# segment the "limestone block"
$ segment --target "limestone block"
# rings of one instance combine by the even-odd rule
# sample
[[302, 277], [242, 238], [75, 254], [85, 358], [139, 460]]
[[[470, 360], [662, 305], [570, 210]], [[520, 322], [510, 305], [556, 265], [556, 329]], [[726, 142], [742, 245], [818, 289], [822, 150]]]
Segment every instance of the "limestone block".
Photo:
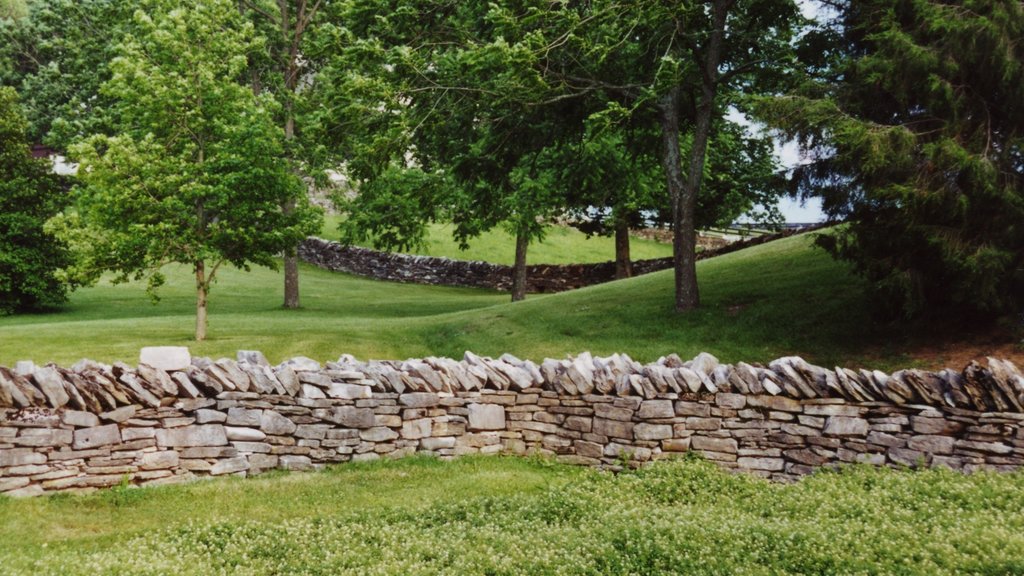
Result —
[[691, 439], [691, 448], [694, 450], [719, 452], [724, 453], [736, 454], [738, 449], [736, 440], [731, 438], [715, 438], [704, 436], [693, 436]]
[[827, 421], [823, 432], [825, 435], [844, 436], [866, 436], [868, 432], [868, 423], [865, 419], [845, 416], [830, 416]]
[[250, 467], [248, 459], [242, 455], [237, 457], [221, 460], [216, 463], [210, 468], [209, 473], [214, 476], [226, 474], [230, 474], [248, 470]]
[[456, 437], [442, 437], [438, 438], [423, 438], [420, 442], [420, 447], [425, 450], [434, 451], [444, 449], [450, 449], [455, 447], [456, 443]]
[[632, 440], [634, 424], [631, 422], [601, 418], [594, 418], [593, 425], [593, 433], [596, 434], [611, 437]]
[[142, 457], [138, 467], [142, 470], [153, 470], [174, 468], [178, 466], [179, 462], [179, 456], [177, 452], [173, 450], [167, 450], [165, 451], [153, 452], [145, 453]]
[[65, 446], [72, 442], [72, 433], [70, 430], [47, 428], [26, 428], [21, 430], [17, 438], [13, 439], [14, 444], [20, 446], [31, 446], [35, 447], [52, 446]]
[[35, 369], [33, 377], [39, 389], [45, 396], [50, 406], [54, 408], [59, 408], [67, 404], [71, 400], [64, 387], [64, 380], [60, 373], [53, 367], [40, 367]]
[[116, 444], [121, 442], [121, 437], [119, 429], [116, 424], [110, 424], [108, 425], [79, 429], [74, 432], [74, 440], [72, 446], [75, 450], [87, 449]]
[[432, 430], [432, 423], [430, 418], [422, 418], [403, 422], [401, 432], [401, 437], [408, 440], [412, 440], [424, 438], [431, 436]]
[[279, 458], [279, 467], [286, 470], [302, 471], [312, 469], [312, 461], [308, 456], [298, 455], [281, 455]]
[[598, 404], [594, 406], [594, 412], [596, 416], [605, 419], [627, 422], [631, 421], [633, 416], [633, 410], [626, 408], [622, 408], [607, 404]]
[[675, 412], [673, 406], [672, 401], [668, 400], [645, 400], [640, 405], [637, 415], [640, 419], [671, 418], [675, 416]]
[[47, 461], [47, 456], [41, 453], [36, 452], [30, 448], [13, 448], [11, 449], [0, 449], [0, 467], [16, 466], [34, 464], [41, 464]]
[[227, 419], [227, 415], [221, 411], [208, 409], [201, 409], [196, 411], [194, 415], [195, 417], [196, 423], [200, 424], [215, 423], [224, 423]]
[[367, 429], [375, 426], [375, 415], [372, 409], [368, 408], [360, 408], [349, 406], [335, 407], [324, 419], [341, 425], [350, 428]]
[[90, 412], [67, 410], [62, 416], [62, 420], [65, 424], [78, 427], [95, 427], [100, 425], [100, 421], [97, 415]]
[[751, 470], [774, 471], [779, 471], [784, 470], [785, 462], [782, 458], [764, 457], [739, 457], [736, 462], [740, 467]]
[[372, 398], [372, 391], [370, 387], [356, 384], [336, 383], [332, 383], [326, 391], [327, 396], [332, 398], [351, 399]]
[[272, 410], [264, 410], [261, 418], [260, 429], [267, 434], [276, 435], [289, 435], [295, 432], [297, 427], [293, 421], [277, 412]]
[[224, 429], [226, 436], [229, 441], [258, 442], [266, 439], [266, 435], [263, 431], [253, 428], [243, 427], [225, 426]]
[[934, 435], [922, 435], [911, 437], [906, 444], [908, 448], [934, 454], [941, 454], [948, 455], [953, 453], [954, 443], [954, 438], [948, 436]]
[[359, 437], [363, 440], [369, 442], [384, 442], [393, 440], [398, 438], [399, 436], [398, 432], [386, 427], [373, 427], [371, 428], [359, 431]]
[[502, 430], [506, 428], [505, 410], [503, 406], [495, 404], [474, 404], [468, 405], [468, 429], [472, 431], [491, 430]]
[[634, 435], [637, 440], [659, 440], [672, 438], [673, 433], [673, 429], [671, 425], [665, 424], [659, 424], [639, 423], [634, 426]]
[[123, 406], [111, 411], [99, 414], [101, 420], [120, 423], [125, 422], [135, 416], [138, 408], [134, 405], [127, 406]]
[[710, 408], [709, 404], [698, 402], [678, 401], [674, 403], [675, 415], [682, 416], [705, 417], [710, 416]]
[[188, 347], [164, 346], [157, 346], [155, 347], [145, 347], [140, 350], [140, 356], [139, 363], [144, 364], [167, 371], [171, 371], [184, 370], [190, 366], [192, 359]]
[[240, 407], [233, 407], [228, 410], [226, 424], [234, 426], [260, 427], [263, 410], [257, 409], [248, 409]]
[[437, 406], [440, 402], [440, 398], [436, 393], [424, 392], [415, 392], [400, 395], [398, 399], [400, 404], [409, 408], [423, 408]]
[[224, 426], [220, 424], [208, 424], [204, 425], [194, 425], [171, 429], [160, 429], [156, 431], [157, 445], [161, 447], [202, 447], [225, 446], [228, 442]]

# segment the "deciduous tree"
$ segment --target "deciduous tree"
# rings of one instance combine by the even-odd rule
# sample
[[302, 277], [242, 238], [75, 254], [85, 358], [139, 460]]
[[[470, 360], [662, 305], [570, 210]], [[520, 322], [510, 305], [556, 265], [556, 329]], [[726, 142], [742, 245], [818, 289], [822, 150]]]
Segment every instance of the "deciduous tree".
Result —
[[221, 266], [228, 264], [246, 269], [252, 264], [276, 267], [276, 255], [316, 229], [316, 212], [306, 209], [283, 214], [279, 206], [302, 197], [304, 188], [284, 158], [284, 133], [274, 120], [274, 99], [255, 95], [244, 79], [250, 53], [262, 48], [251, 23], [245, 22], [232, 1], [212, 0], [197, 3], [160, 0], [135, 13], [138, 35], [127, 38], [111, 64], [112, 76], [102, 90], [116, 101], [121, 122], [117, 136], [96, 135], [73, 149], [80, 166], [81, 187], [76, 211], [62, 221], [64, 232], [83, 252], [78, 271], [91, 278], [104, 269], [116, 272], [118, 280], [148, 278], [151, 290], [162, 284], [161, 268], [171, 262], [191, 265], [196, 278], [196, 340], [206, 338], [207, 295]]
[[0, 87], [0, 314], [37, 309], [58, 305], [66, 300], [67, 287], [57, 272], [71, 262], [66, 245], [43, 228], [46, 221], [60, 211], [67, 202], [66, 194], [46, 160], [33, 158], [26, 139], [26, 121], [19, 108], [16, 91], [8, 87]]
[[855, 0], [832, 3], [838, 11], [831, 27], [816, 35], [829, 58], [811, 61], [813, 75], [800, 92], [762, 103], [763, 114], [785, 133], [800, 138], [813, 162], [796, 173], [795, 183], [806, 193], [823, 196], [830, 215], [848, 220], [848, 225], [824, 240], [833, 254], [851, 261], [869, 279], [880, 309], [889, 318], [990, 317], [1022, 310], [1024, 300], [1024, 6], [1014, 0], [973, 0], [968, 2]]

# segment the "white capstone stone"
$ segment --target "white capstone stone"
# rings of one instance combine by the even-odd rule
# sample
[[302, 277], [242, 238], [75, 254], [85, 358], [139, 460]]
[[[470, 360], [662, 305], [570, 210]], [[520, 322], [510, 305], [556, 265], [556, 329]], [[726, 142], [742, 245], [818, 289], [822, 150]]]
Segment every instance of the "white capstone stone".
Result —
[[185, 370], [191, 363], [191, 356], [188, 347], [166, 346], [157, 346], [155, 347], [145, 347], [140, 350], [140, 364], [144, 364], [167, 371]]

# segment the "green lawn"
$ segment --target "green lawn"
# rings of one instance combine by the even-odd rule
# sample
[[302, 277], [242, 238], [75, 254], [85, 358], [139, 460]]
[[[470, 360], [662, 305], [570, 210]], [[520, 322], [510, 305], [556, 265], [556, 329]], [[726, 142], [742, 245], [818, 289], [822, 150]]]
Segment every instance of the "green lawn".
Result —
[[[550, 226], [542, 242], [531, 244], [528, 253], [528, 264], [559, 264], [592, 263], [614, 260], [614, 240], [610, 237], [589, 237], [572, 227]], [[426, 246], [411, 253], [465, 260], [477, 260], [508, 265], [513, 265], [515, 253], [515, 238], [503, 229], [495, 229], [471, 240], [469, 250], [460, 250], [457, 242], [452, 239], [452, 225], [432, 224], [429, 229]], [[668, 257], [672, 255], [672, 245], [643, 239], [631, 238], [631, 257], [635, 260]], [[326, 216], [322, 237], [336, 240], [339, 236], [337, 228], [340, 216]]]
[[699, 459], [657, 465], [618, 475], [531, 459], [475, 457], [449, 463], [418, 458], [364, 465], [340, 465], [319, 473], [272, 474], [251, 479], [223, 479], [156, 489], [116, 489], [85, 496], [58, 496], [17, 501], [0, 498], [0, 570], [6, 575], [53, 574], [270, 574], [519, 575], [572, 574], [1021, 574], [1024, 568], [1024, 474], [962, 474], [946, 471], [901, 472], [861, 467], [814, 475], [794, 485], [775, 485], [743, 475], [731, 475]]
[[870, 329], [860, 281], [823, 252], [811, 247], [809, 236], [798, 236], [699, 262], [703, 308], [688, 315], [673, 314], [671, 270], [560, 294], [530, 296], [524, 303], [508, 304], [507, 295], [481, 290], [386, 283], [302, 267], [302, 311], [281, 310], [281, 274], [260, 268], [248, 273], [228, 269], [210, 294], [210, 339], [200, 345], [192, 341], [194, 300], [190, 276], [185, 268], [170, 269], [160, 304], [151, 305], [140, 285], [102, 285], [75, 293], [69, 306], [57, 313], [0, 317], [0, 365], [21, 359], [69, 364], [83, 357], [134, 362], [141, 345], [189, 345], [195, 355], [233, 356], [237, 349], [261, 349], [274, 362], [300, 354], [327, 361], [347, 352], [362, 358], [403, 358], [430, 355], [460, 356], [467, 349], [492, 356], [507, 352], [536, 360], [589, 350], [600, 355], [623, 351], [644, 362], [675, 351], [685, 358], [706, 350], [726, 361], [761, 361], [796, 353], [814, 362], [855, 365], [866, 357], [874, 367], [894, 367], [906, 359]]

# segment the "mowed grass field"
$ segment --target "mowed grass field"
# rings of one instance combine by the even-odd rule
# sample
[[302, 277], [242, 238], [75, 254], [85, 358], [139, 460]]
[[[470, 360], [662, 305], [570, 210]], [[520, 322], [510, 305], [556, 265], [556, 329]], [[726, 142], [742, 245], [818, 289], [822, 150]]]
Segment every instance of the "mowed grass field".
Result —
[[707, 461], [660, 462], [637, 472], [618, 474], [560, 465], [535, 458], [469, 457], [450, 462], [419, 458], [365, 465], [345, 464], [315, 473], [271, 474], [249, 479], [222, 479], [164, 488], [113, 489], [85, 496], [58, 496], [15, 501], [0, 498], [0, 571], [7, 575], [222, 574], [554, 575], [773, 574], [961, 574], [1000, 575], [1024, 573], [1024, 474], [981, 473], [968, 476], [944, 470], [911, 472], [861, 467], [816, 474], [792, 485], [771, 484], [745, 475], [730, 475]]
[[[574, 228], [563, 226], [552, 226], [547, 229], [545, 238], [539, 242], [531, 243], [527, 252], [528, 264], [559, 264], [594, 263], [615, 260], [614, 241], [612, 237], [587, 236]], [[409, 251], [414, 254], [465, 260], [478, 260], [507, 265], [514, 264], [515, 248], [515, 237], [501, 228], [494, 229], [470, 240], [470, 247], [463, 251], [452, 237], [452, 224], [431, 224], [423, 246]], [[670, 244], [637, 238], [631, 238], [631, 258], [635, 260], [670, 257], [673, 251]], [[321, 235], [325, 238], [335, 240], [339, 239], [338, 225], [341, 220], [339, 216], [327, 215]], [[367, 241], [366, 247], [373, 246]]]
[[623, 352], [645, 362], [673, 352], [685, 358], [706, 350], [724, 361], [764, 361], [794, 353], [816, 363], [856, 365], [866, 358], [875, 367], [895, 366], [906, 360], [899, 348], [887, 346], [885, 336], [871, 330], [861, 283], [847, 268], [811, 246], [812, 238], [805, 234], [703, 261], [698, 264], [702, 301], [700, 310], [682, 316], [673, 312], [671, 270], [560, 294], [529, 296], [525, 302], [510, 303], [506, 294], [481, 290], [388, 283], [302, 267], [302, 309], [294, 312], [281, 309], [282, 279], [280, 273], [260, 268], [247, 273], [226, 268], [211, 293], [209, 340], [193, 342], [194, 289], [187, 267], [171, 267], [158, 304], [151, 304], [140, 284], [111, 285], [106, 283], [74, 293], [67, 308], [53, 313], [0, 317], [0, 365], [23, 359], [70, 364], [81, 358], [135, 362], [141, 345], [186, 345], [197, 355], [233, 357], [238, 349], [260, 349], [275, 363], [297, 354], [330, 361], [347, 352], [363, 359], [377, 358], [400, 359], [430, 355], [461, 356], [465, 350], [495, 356], [506, 352], [536, 360], [589, 351], [599, 355]]

